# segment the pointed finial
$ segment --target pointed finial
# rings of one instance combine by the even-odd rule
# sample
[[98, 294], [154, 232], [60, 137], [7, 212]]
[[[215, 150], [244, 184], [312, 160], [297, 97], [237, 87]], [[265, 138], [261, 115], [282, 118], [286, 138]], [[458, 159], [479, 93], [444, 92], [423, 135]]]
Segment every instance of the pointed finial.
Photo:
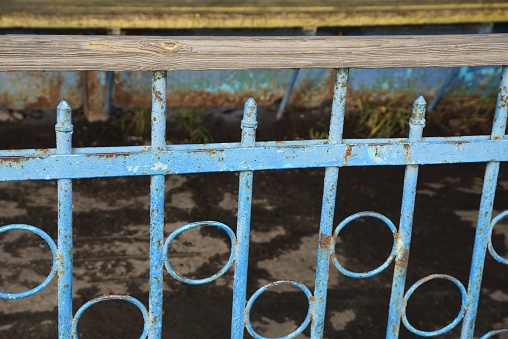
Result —
[[68, 102], [64, 99], [62, 100], [61, 101], [57, 107], [57, 109], [62, 110], [70, 110], [71, 108], [71, 107]]
[[411, 123], [422, 124], [426, 123], [425, 122], [426, 101], [423, 96], [419, 96], [414, 102], [413, 104], [413, 108], [411, 118]]
[[244, 106], [244, 111], [242, 123], [242, 128], [246, 128], [244, 127], [251, 128], [256, 128], [257, 126], [256, 117], [257, 119], [257, 104], [254, 98], [250, 97], [246, 102]]

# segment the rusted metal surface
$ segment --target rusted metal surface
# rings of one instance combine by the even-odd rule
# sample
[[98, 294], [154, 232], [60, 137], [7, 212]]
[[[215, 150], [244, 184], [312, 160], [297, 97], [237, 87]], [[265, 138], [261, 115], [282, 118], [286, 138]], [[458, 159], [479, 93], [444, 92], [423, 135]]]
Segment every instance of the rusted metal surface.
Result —
[[[161, 174], [150, 176], [150, 265], [148, 327], [148, 339], [154, 339], [161, 338], [162, 332], [163, 294], [163, 279], [164, 259], [163, 255], [164, 251], [163, 245], [164, 241], [164, 229], [165, 177]], [[155, 153], [163, 150], [166, 146], [166, 103], [167, 71], [158, 71], [152, 73], [152, 87], [151, 91], [152, 95], [151, 134], [151, 151]], [[164, 169], [167, 166], [158, 160], [153, 167]]]
[[[169, 72], [167, 95], [171, 97], [167, 107], [223, 107], [240, 106], [250, 97], [255, 97], [259, 105], [268, 106], [282, 98], [290, 79], [290, 70], [258, 70], [254, 71], [213, 71]], [[107, 104], [104, 72], [90, 72], [44, 73], [0, 73], [0, 107], [14, 110], [33, 109], [52, 109], [63, 96], [74, 108], [82, 107], [87, 117], [91, 120], [104, 119]], [[365, 70], [351, 69], [352, 79], [348, 88], [354, 93], [361, 93], [367, 91], [385, 96], [395, 96], [404, 93], [408, 96], [413, 96], [417, 92], [432, 96], [446, 79], [448, 73], [447, 69], [439, 69]], [[288, 105], [297, 109], [315, 107], [330, 99], [333, 77], [331, 70], [302, 70], [296, 83]], [[150, 95], [146, 94], [150, 87], [150, 74], [146, 72], [116, 72], [113, 79], [112, 105], [120, 109], [128, 109], [151, 106]], [[468, 69], [462, 70], [446, 93], [450, 95], [465, 95], [490, 93], [495, 87], [496, 79], [499, 75], [499, 68]]]
[[[59, 338], [70, 338], [72, 319], [72, 289], [73, 255], [73, 239], [72, 181], [71, 179], [63, 178], [57, 181], [58, 193], [58, 248], [57, 252], [58, 276], [58, 332]], [[72, 135], [73, 131], [72, 118], [72, 111], [70, 105], [63, 99], [57, 109], [57, 122], [55, 126], [56, 138], [56, 150], [57, 154], [72, 154]]]
[[[508, 262], [493, 250], [491, 238], [492, 229], [500, 219], [508, 215], [506, 210], [492, 220], [493, 204], [500, 162], [508, 160], [508, 139], [505, 134], [508, 115], [508, 67], [504, 66], [491, 136], [422, 137], [425, 121], [426, 101], [420, 96], [415, 101], [409, 123], [409, 138], [348, 140], [342, 138], [349, 76], [349, 69], [336, 69], [328, 140], [311, 140], [256, 142], [257, 104], [252, 97], [245, 103], [241, 143], [194, 145], [166, 145], [166, 71], [153, 71], [150, 91], [152, 96], [151, 145], [139, 147], [72, 148], [72, 125], [71, 106], [64, 99], [57, 108], [56, 149], [0, 150], [0, 181], [35, 180], [58, 180], [58, 240], [56, 246], [50, 237], [35, 226], [15, 224], [1, 227], [0, 233], [12, 230], [25, 230], [38, 234], [47, 242], [53, 252], [53, 269], [47, 278], [35, 289], [17, 293], [0, 293], [0, 298], [18, 299], [29, 296], [45, 288], [54, 275], [58, 275], [58, 325], [60, 338], [77, 338], [78, 323], [83, 312], [96, 303], [109, 300], [121, 300], [133, 303], [142, 313], [145, 326], [141, 338], [161, 338], [163, 323], [163, 271], [165, 266], [172, 277], [184, 283], [199, 284], [213, 282], [234, 266], [231, 338], [242, 339], [246, 329], [253, 338], [264, 338], [252, 327], [250, 315], [254, 303], [261, 294], [280, 285], [292, 286], [302, 291], [307, 298], [308, 310], [303, 322], [294, 331], [280, 338], [294, 338], [309, 327], [312, 339], [323, 338], [330, 262], [345, 276], [364, 279], [378, 274], [395, 262], [386, 338], [398, 338], [401, 324], [417, 336], [432, 336], [447, 333], [463, 320], [461, 339], [472, 339], [482, 280], [482, 272], [487, 249], [501, 265]], [[142, 302], [129, 296], [107, 295], [93, 298], [80, 307], [73, 318], [72, 295], [73, 246], [72, 237], [72, 180], [78, 178], [109, 177], [113, 176], [150, 176], [150, 267], [148, 311]], [[315, 239], [317, 257], [314, 292], [298, 281], [281, 280], [262, 286], [249, 297], [247, 291], [253, 177], [255, 171], [271, 169], [283, 170], [317, 167], [325, 169], [320, 227]], [[406, 290], [406, 273], [409, 265], [411, 240], [413, 221], [419, 165], [487, 162], [468, 287], [450, 275], [432, 274], [422, 278]], [[236, 230], [218, 221], [199, 221], [182, 226], [165, 238], [164, 223], [165, 175], [228, 171], [239, 172], [238, 215]], [[356, 213], [344, 219], [334, 229], [334, 218], [340, 166], [406, 166], [399, 225], [395, 224], [381, 213], [370, 211]], [[204, 279], [188, 279], [179, 275], [172, 269], [167, 256], [170, 242], [183, 232], [196, 227], [216, 227], [226, 232], [231, 242], [231, 253], [225, 265], [218, 273]], [[379, 219], [392, 233], [394, 242], [388, 258], [378, 267], [366, 272], [355, 272], [345, 269], [334, 254], [340, 231], [353, 220], [366, 217]], [[444, 279], [456, 285], [461, 295], [461, 306], [457, 316], [442, 328], [432, 331], [422, 331], [411, 324], [406, 315], [407, 301], [419, 286], [434, 279]], [[484, 339], [508, 330], [497, 330], [484, 334]]]

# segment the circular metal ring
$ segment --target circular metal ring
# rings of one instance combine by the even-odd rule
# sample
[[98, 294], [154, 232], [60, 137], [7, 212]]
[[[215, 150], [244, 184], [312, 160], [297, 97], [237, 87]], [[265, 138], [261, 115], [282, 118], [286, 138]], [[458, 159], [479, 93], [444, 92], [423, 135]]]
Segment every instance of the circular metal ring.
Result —
[[12, 224], [6, 226], [0, 227], [0, 233], [2, 233], [13, 230], [19, 230], [28, 231], [36, 234], [39, 236], [47, 243], [51, 250], [53, 259], [53, 263], [52, 268], [49, 274], [44, 281], [37, 286], [29, 290], [22, 292], [9, 293], [0, 291], [0, 298], [11, 299], [19, 299], [31, 296], [39, 292], [47, 286], [51, 281], [54, 277], [57, 271], [58, 265], [56, 259], [57, 246], [51, 237], [46, 233], [40, 229], [36, 227], [30, 225], [22, 224]]
[[494, 226], [503, 218], [508, 215], [508, 210], [501, 213], [494, 218], [491, 223], [489, 231], [489, 236], [488, 249], [491, 254], [494, 258], [494, 259], [503, 264], [508, 265], [508, 259], [501, 257], [495, 250], [492, 244], [492, 234]]
[[78, 335], [77, 330], [78, 323], [83, 313], [89, 308], [93, 305], [102, 302], [110, 300], [121, 300], [126, 301], [136, 306], [141, 312], [143, 317], [144, 325], [142, 334], [140, 335], [140, 339], [146, 338], [148, 329], [148, 312], [144, 305], [138, 300], [130, 296], [126, 295], [106, 295], [97, 297], [90, 300], [83, 305], [79, 309], [76, 313], [72, 321], [71, 334], [72, 339], [78, 339]]
[[[390, 219], [379, 213], [374, 212], [370, 211], [365, 211], [354, 214], [343, 220], [336, 228], [333, 234], [333, 242], [331, 248], [333, 254], [332, 261], [338, 270], [343, 274], [349, 277], [354, 278], [366, 278], [371, 277], [381, 272], [389, 266], [394, 259], [396, 255], [396, 248], [397, 230], [395, 226]], [[367, 272], [353, 272], [346, 269], [340, 264], [335, 254], [335, 250], [336, 240], [338, 236], [340, 231], [348, 224], [353, 221], [363, 217], [370, 217], [375, 218], [381, 221], [388, 226], [392, 233], [394, 238], [392, 249], [390, 254], [384, 263], [375, 269]]]
[[[231, 266], [234, 260], [234, 258], [236, 239], [234, 232], [226, 225], [222, 223], [213, 221], [201, 221], [188, 224], [178, 228], [166, 239], [163, 250], [164, 264], [168, 272], [172, 277], [181, 282], [193, 285], [198, 285], [211, 282], [221, 277], [225, 273], [226, 273]], [[168, 259], [168, 251], [170, 243], [179, 235], [185, 231], [195, 228], [199, 228], [200, 227], [215, 227], [224, 230], [230, 238], [231, 244], [231, 253], [227, 262], [217, 273], [209, 277], [200, 279], [193, 279], [184, 277], [175, 272], [172, 268]]]
[[479, 339], [486, 339], [491, 338], [497, 335], [502, 334], [508, 334], [508, 329], [502, 329], [498, 330], [494, 330], [487, 333]]
[[[451, 276], [443, 274], [433, 274], [419, 280], [413, 285], [409, 289], [406, 293], [403, 300], [402, 311], [402, 319], [404, 324], [407, 329], [416, 334], [422, 336], [427, 337], [434, 336], [446, 333], [452, 329], [461, 321], [464, 316], [465, 312], [465, 306], [467, 302], [467, 293], [465, 288], [459, 280]], [[461, 294], [462, 299], [461, 306], [459, 313], [455, 319], [449, 324], [441, 329], [433, 331], [425, 331], [419, 330], [413, 327], [409, 322], [406, 315], [406, 311], [407, 303], [410, 297], [416, 289], [425, 283], [434, 279], [442, 279], [447, 280], [455, 284], [458, 288]]]
[[[296, 281], [287, 280], [283, 280], [272, 283], [263, 286], [254, 293], [251, 297], [247, 303], [246, 308], [246, 326], [247, 330], [253, 338], [258, 339], [289, 339], [294, 338], [305, 330], [305, 328], [309, 325], [311, 318], [311, 312], [313, 301], [313, 297], [311, 291], [304, 285]], [[250, 317], [251, 309], [255, 301], [261, 294], [270, 289], [280, 285], [289, 285], [297, 288], [303, 291], [306, 296], [308, 300], [309, 305], [307, 314], [305, 319], [301, 325], [295, 330], [291, 333], [287, 335], [282, 337], [272, 338], [264, 337], [258, 334], [252, 327]]]

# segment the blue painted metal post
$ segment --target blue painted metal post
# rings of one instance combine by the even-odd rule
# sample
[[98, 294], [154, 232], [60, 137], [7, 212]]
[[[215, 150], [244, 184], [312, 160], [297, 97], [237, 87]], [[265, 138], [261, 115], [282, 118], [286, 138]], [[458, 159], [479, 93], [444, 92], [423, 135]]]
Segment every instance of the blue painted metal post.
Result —
[[[148, 338], [151, 339], [161, 338], [162, 324], [163, 288], [163, 271], [164, 215], [164, 209], [165, 193], [164, 189], [165, 179], [164, 175], [155, 175], [151, 176], [150, 187], [150, 280], [149, 303], [149, 321]], [[152, 73], [152, 103], [151, 126], [151, 138], [152, 152], [156, 153], [165, 150], [166, 146], [165, 131], [166, 133], [166, 95], [167, 75], [167, 71], [157, 71]], [[164, 163], [155, 163], [154, 166], [165, 167]]]
[[[485, 257], [489, 239], [489, 230], [492, 217], [492, 212], [498, 177], [500, 162], [489, 162], [486, 167], [478, 218], [474, 247], [468, 287], [468, 298], [461, 335], [461, 338], [473, 338], [476, 315], [480, 292]], [[492, 140], [503, 139], [505, 134], [508, 111], [508, 66], [504, 66], [502, 72], [502, 76], [500, 84], [491, 136]]]
[[[323, 334], [329, 271], [329, 262], [332, 249], [332, 236], [339, 167], [327, 167], [325, 173], [321, 216], [316, 271], [315, 289], [314, 294], [315, 299], [311, 330], [311, 339], [323, 338]], [[341, 143], [343, 134], [344, 119], [346, 103], [349, 69], [337, 69], [335, 75], [334, 92], [330, 124], [328, 143], [333, 144]]]
[[[415, 202], [418, 171], [418, 165], [407, 165], [405, 173], [403, 194], [402, 198], [401, 213], [396, 249], [395, 270], [393, 280], [386, 338], [398, 338], [399, 333], [403, 300], [409, 255], [412, 229], [414, 206]], [[415, 100], [409, 126], [410, 126], [409, 137], [408, 141], [413, 142], [421, 140], [422, 135], [425, 122], [425, 115], [426, 103], [423, 97], [421, 96]], [[409, 147], [405, 147], [406, 157], [410, 159], [411, 155], [411, 151]]]
[[[246, 291], [249, 253], [250, 231], [252, 197], [253, 171], [241, 171], [239, 178], [238, 211], [237, 226], [237, 243], [234, 247], [235, 259], [232, 314], [231, 339], [239, 339], [243, 338], [245, 322]], [[241, 123], [242, 130], [241, 143], [241, 147], [253, 147], [255, 143], [257, 123], [256, 119], [257, 113], [257, 104], [253, 98], [249, 98], [245, 103], [243, 119]]]
[[285, 94], [279, 107], [276, 116], [276, 120], [281, 120], [284, 114], [285, 109], [289, 100], [290, 96], [292, 92], [297, 79], [300, 71], [300, 69], [293, 69], [292, 72], [290, 82], [287, 89]]
[[[73, 256], [72, 249], [73, 245], [72, 234], [72, 181], [69, 179], [58, 179], [58, 247], [57, 251], [58, 275], [58, 332], [59, 338], [70, 338], [71, 334], [72, 316], [72, 288]], [[73, 130], [71, 106], [63, 99], [57, 107], [57, 123], [55, 127], [57, 152], [59, 154], [68, 154], [72, 153], [72, 134]]]

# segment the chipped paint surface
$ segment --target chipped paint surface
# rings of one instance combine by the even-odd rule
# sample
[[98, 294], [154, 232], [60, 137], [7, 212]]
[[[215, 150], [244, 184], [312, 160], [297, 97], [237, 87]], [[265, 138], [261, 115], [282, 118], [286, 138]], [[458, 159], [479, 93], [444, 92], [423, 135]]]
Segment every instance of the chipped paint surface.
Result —
[[[332, 110], [328, 140], [309, 140], [256, 142], [257, 116], [257, 102], [251, 97], [245, 103], [240, 143], [197, 145], [166, 145], [166, 116], [167, 72], [152, 72], [151, 146], [79, 148], [72, 148], [72, 124], [71, 107], [65, 99], [57, 106], [56, 149], [0, 150], [0, 181], [41, 180], [57, 179], [58, 183], [58, 244], [35, 226], [17, 224], [0, 227], [0, 233], [12, 230], [25, 230], [39, 235], [49, 246], [53, 255], [53, 268], [45, 280], [34, 289], [19, 293], [0, 293], [0, 298], [19, 299], [40, 292], [57, 276], [58, 282], [58, 325], [60, 338], [77, 337], [78, 322], [83, 312], [96, 303], [112, 300], [119, 300], [133, 303], [143, 315], [144, 329], [142, 337], [162, 338], [164, 267], [171, 277], [183, 283], [196, 285], [214, 282], [234, 267], [231, 338], [242, 339], [246, 329], [253, 338], [263, 338], [252, 326], [250, 313], [258, 297], [269, 290], [281, 287], [295, 288], [304, 294], [308, 303], [308, 311], [301, 324], [294, 324], [298, 328], [280, 338], [295, 338], [310, 326], [311, 339], [323, 337], [330, 268], [350, 278], [365, 279], [383, 272], [394, 262], [394, 271], [386, 334], [386, 338], [398, 338], [401, 324], [417, 336], [431, 336], [448, 333], [463, 320], [462, 338], [472, 338], [484, 266], [487, 249], [500, 264], [508, 264], [508, 260], [499, 256], [492, 247], [491, 234], [498, 221], [508, 215], [508, 211], [501, 212], [492, 220], [493, 206], [500, 161], [508, 161], [508, 139], [505, 135], [508, 115], [508, 67], [504, 67], [493, 127], [491, 135], [463, 137], [422, 137], [425, 124], [426, 102], [422, 96], [415, 99], [409, 123], [409, 137], [398, 139], [342, 139], [349, 73], [347, 69], [335, 69]], [[150, 176], [149, 227], [150, 259], [148, 308], [138, 300], [128, 296], [106, 294], [87, 301], [73, 316], [72, 296], [73, 246], [72, 222], [73, 208], [72, 179], [112, 176]], [[307, 287], [312, 281], [275, 280], [259, 287], [250, 297], [247, 293], [251, 212], [253, 203], [262, 204], [263, 200], [253, 200], [253, 181], [255, 170], [319, 167], [325, 168], [319, 232], [308, 241], [317, 252], [313, 292]], [[451, 275], [433, 274], [421, 278], [406, 290], [406, 276], [410, 260], [410, 249], [419, 165], [470, 162], [487, 162], [468, 287]], [[166, 175], [226, 171], [239, 171], [239, 185], [236, 229], [216, 221], [194, 221], [179, 227], [165, 238], [165, 221]], [[397, 226], [382, 214], [372, 211], [358, 212], [347, 217], [334, 228], [336, 200], [340, 166], [406, 166], [399, 222]], [[205, 278], [191, 279], [176, 272], [169, 261], [168, 250], [172, 241], [187, 230], [212, 226], [227, 234], [230, 241], [229, 259], [219, 271]], [[393, 236], [392, 250], [383, 264], [367, 272], [351, 272], [342, 266], [345, 257], [336, 254], [335, 248], [340, 231], [353, 220], [366, 217], [375, 218], [388, 227]], [[436, 279], [445, 279], [457, 287], [461, 296], [461, 307], [456, 317], [442, 328], [431, 331], [420, 330], [412, 325], [406, 316], [406, 306], [411, 295], [423, 284]], [[189, 199], [184, 195], [174, 193], [171, 199]], [[501, 332], [486, 333], [484, 339]], [[343, 313], [354, 320], [355, 314]], [[74, 210], [82, 208], [78, 203]]]
[[[160, 162], [156, 162], [150, 169], [154, 171], [162, 170], [166, 170], [168, 167], [168, 166]], [[135, 172], [136, 172], [136, 170], [132, 170]], [[135, 168], [139, 166], [134, 167]]]

